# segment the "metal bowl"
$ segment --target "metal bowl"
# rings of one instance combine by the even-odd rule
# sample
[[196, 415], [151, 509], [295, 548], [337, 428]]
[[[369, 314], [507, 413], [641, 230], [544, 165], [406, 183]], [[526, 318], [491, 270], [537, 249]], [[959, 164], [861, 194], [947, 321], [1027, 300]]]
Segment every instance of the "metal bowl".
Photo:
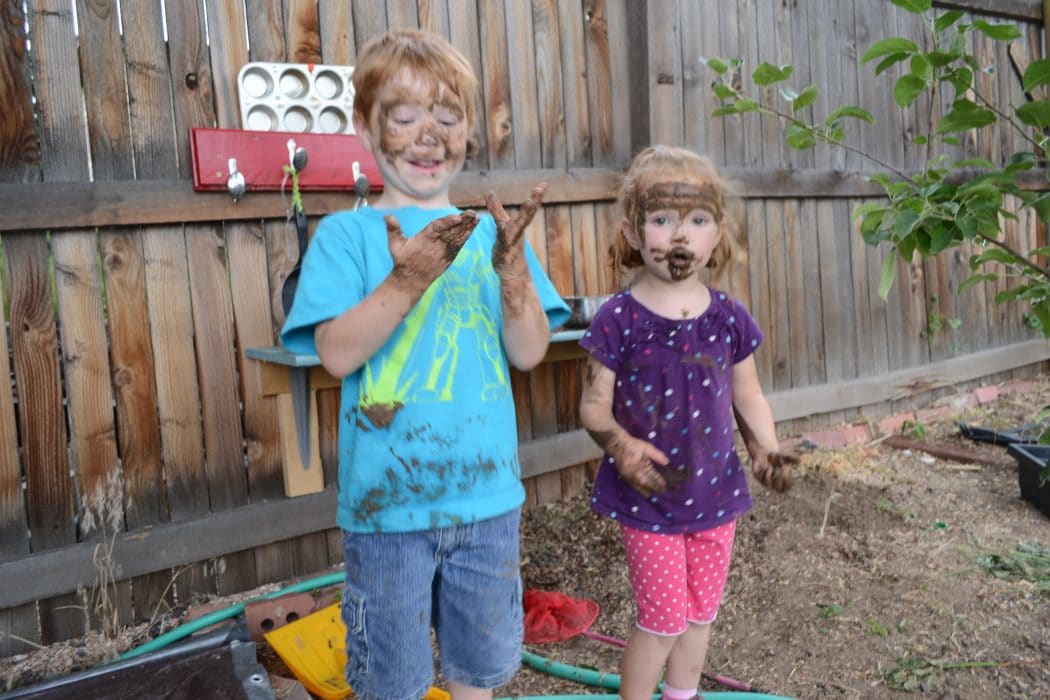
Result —
[[567, 330], [588, 328], [596, 312], [612, 295], [600, 295], [596, 296], [570, 296], [564, 298], [565, 303], [569, 306], [571, 313], [570, 317], [562, 327]]

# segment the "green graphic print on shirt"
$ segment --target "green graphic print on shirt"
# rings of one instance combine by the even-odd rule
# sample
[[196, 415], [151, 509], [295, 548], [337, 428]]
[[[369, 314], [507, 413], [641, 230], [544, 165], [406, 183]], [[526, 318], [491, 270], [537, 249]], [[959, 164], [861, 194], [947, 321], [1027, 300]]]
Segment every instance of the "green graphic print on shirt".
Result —
[[[365, 364], [359, 392], [359, 406], [377, 425], [384, 421], [376, 418], [382, 413], [394, 412], [407, 403], [451, 402], [456, 398], [452, 391], [464, 337], [473, 337], [478, 353], [478, 367], [482, 395], [474, 398], [484, 401], [497, 398], [509, 391], [509, 380], [503, 363], [498, 330], [499, 320], [478, 289], [478, 280], [483, 280], [483, 286], [497, 283], [488, 258], [480, 250], [464, 251], [454, 264], [428, 288], [421, 299], [404, 320], [404, 329], [389, 352], [377, 354]], [[428, 343], [421, 337], [424, 333], [432, 333]], [[425, 361], [419, 353], [427, 353]]]

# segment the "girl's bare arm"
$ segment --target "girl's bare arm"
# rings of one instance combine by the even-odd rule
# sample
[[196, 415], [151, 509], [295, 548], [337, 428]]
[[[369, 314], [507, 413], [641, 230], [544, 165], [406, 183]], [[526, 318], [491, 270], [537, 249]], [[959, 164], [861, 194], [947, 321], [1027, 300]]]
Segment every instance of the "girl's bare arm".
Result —
[[738, 425], [752, 461], [752, 473], [763, 484], [778, 491], [786, 491], [791, 485], [790, 465], [798, 462], [797, 456], [780, 452], [772, 411], [760, 385], [754, 357], [750, 356], [733, 367], [733, 406]]
[[666, 491], [667, 483], [652, 465], [666, 466], [669, 460], [659, 449], [647, 442], [633, 437], [616, 422], [612, 410], [615, 373], [592, 357], [588, 361], [585, 381], [580, 404], [581, 421], [591, 437], [613, 460], [618, 473], [634, 489], [645, 496]]

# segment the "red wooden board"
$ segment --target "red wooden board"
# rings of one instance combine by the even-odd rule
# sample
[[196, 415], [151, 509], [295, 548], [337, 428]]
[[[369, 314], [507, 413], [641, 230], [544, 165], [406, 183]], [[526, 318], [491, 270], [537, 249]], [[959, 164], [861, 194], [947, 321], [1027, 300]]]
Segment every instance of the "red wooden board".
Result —
[[373, 156], [361, 144], [357, 136], [352, 134], [299, 133], [194, 127], [190, 132], [195, 191], [221, 191], [227, 189], [230, 158], [235, 159], [237, 170], [244, 175], [248, 191], [279, 190], [284, 176], [283, 167], [289, 163], [288, 140], [294, 139], [296, 147], [306, 148], [308, 165], [299, 174], [299, 186], [301, 191], [336, 190], [354, 190], [353, 162], [357, 161], [362, 174], [368, 179], [372, 192], [381, 191], [383, 184]]

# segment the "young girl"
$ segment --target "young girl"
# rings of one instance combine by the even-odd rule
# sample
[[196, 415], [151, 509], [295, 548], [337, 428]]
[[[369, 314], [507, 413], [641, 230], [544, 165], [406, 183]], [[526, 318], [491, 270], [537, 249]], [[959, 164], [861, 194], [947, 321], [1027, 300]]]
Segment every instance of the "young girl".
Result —
[[759, 383], [753, 353], [764, 336], [742, 304], [705, 282], [707, 269], [723, 274], [732, 260], [734, 223], [727, 210], [726, 185], [710, 161], [684, 149], [656, 145], [637, 154], [624, 178], [617, 197], [624, 211], [620, 235], [611, 248], [614, 267], [634, 274], [628, 288], [611, 298], [598, 312], [580, 343], [590, 354], [581, 405], [582, 424], [605, 452], [593, 489], [592, 509], [620, 523], [637, 607], [637, 620], [623, 656], [621, 696], [626, 700], [650, 699], [664, 671], [663, 698], [687, 700], [696, 696], [713, 620], [716, 616], [728, 570], [736, 520], [751, 507], [746, 477], [732, 443], [734, 411], [752, 461], [752, 473], [760, 482], [782, 492], [790, 486], [790, 465], [796, 458], [779, 452], [771, 410]]

